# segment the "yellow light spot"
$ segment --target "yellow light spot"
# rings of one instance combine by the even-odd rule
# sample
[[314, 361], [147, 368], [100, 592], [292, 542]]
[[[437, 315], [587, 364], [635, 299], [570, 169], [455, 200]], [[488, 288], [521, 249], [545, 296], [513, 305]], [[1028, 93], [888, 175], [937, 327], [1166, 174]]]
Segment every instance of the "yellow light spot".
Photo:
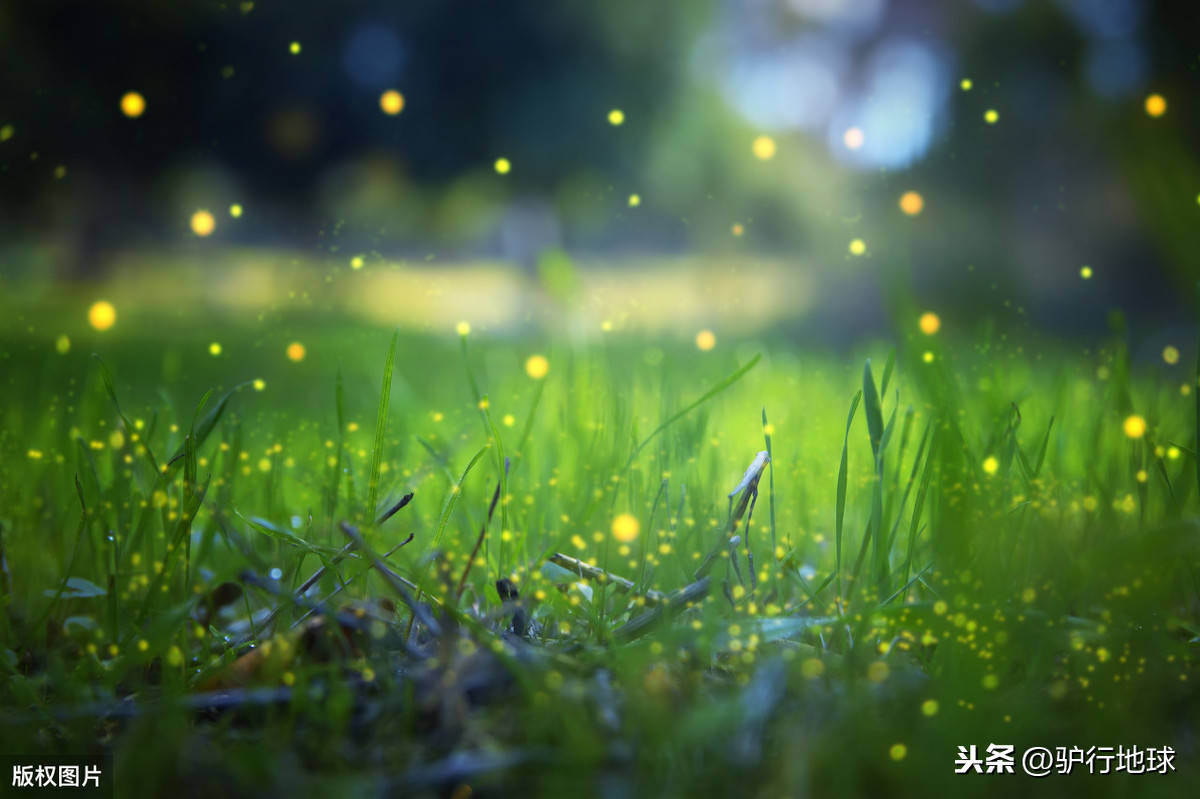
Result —
[[27, 453], [28, 458], [34, 460], [38, 460], [42, 459], [43, 455], [42, 451], [35, 449], [30, 449]]
[[716, 346], [716, 338], [714, 333], [710, 330], [705, 329], [698, 332], [695, 339], [696, 347], [702, 351], [710, 351]]
[[360, 270], [364, 265], [364, 260], [361, 255], [356, 255], [350, 260], [350, 265], [353, 270]]
[[923, 353], [922, 359], [924, 363], [933, 363], [935, 357], [932, 351], [927, 351]]
[[1180, 356], [1179, 350], [1173, 346], [1169, 345], [1164, 348], [1162, 354], [1163, 360], [1170, 365], [1174, 365], [1178, 363]]
[[1143, 417], [1136, 414], [1132, 414], [1126, 418], [1123, 424], [1124, 434], [1130, 438], [1135, 439], [1141, 438], [1145, 434], [1147, 426]]
[[229, 208], [229, 213], [232, 218], [240, 218], [243, 213], [243, 206], [237, 203], [233, 203]]
[[940, 319], [936, 313], [930, 311], [922, 314], [919, 319], [919, 327], [922, 333], [930, 336], [936, 334], [940, 328]]
[[205, 237], [210, 235], [214, 232], [216, 224], [215, 219], [209, 211], [201, 209], [196, 211], [191, 217], [190, 224], [192, 230], [194, 234], [201, 237]]
[[1169, 446], [1166, 453], [1168, 459], [1173, 460], [1177, 460], [1180, 456], [1181, 452], [1179, 448], [1175, 446]]
[[966, 91], [970, 91], [973, 86], [973, 81], [969, 78], [963, 78], [960, 82], [960, 86], [961, 90]]
[[494, 163], [494, 168], [497, 173], [501, 175], [508, 174], [511, 170], [511, 162], [506, 158], [502, 157], [496, 159]]
[[0, 142], [6, 141], [12, 138], [15, 133], [15, 129], [13, 125], [7, 124], [0, 128]]
[[948, 604], [943, 600], [937, 600], [934, 604], [933, 608], [935, 615], [944, 615], [948, 610]]
[[172, 645], [168, 651], [167, 660], [168, 664], [173, 667], [178, 667], [183, 665], [184, 661], [184, 656], [182, 651], [178, 646]]
[[289, 52], [294, 55], [300, 54], [301, 50], [301, 44], [297, 41], [292, 41], [289, 46]]
[[149, 642], [144, 639], [140, 639], [137, 644], [137, 647], [140, 652], [146, 652], [149, 648]]
[[404, 109], [405, 101], [404, 95], [394, 89], [390, 89], [383, 92], [380, 96], [379, 101], [379, 105], [382, 111], [386, 114], [392, 116], [398, 115]]
[[775, 141], [771, 137], [764, 135], [760, 135], [752, 142], [752, 151], [755, 157], [761, 160], [768, 160], [774, 157], [777, 149]]
[[120, 101], [120, 107], [124, 115], [130, 118], [135, 118], [139, 117], [144, 113], [146, 106], [144, 98], [141, 94], [135, 91], [130, 91], [123, 95]]
[[1036, 597], [1036, 591], [1033, 587], [1024, 589], [1022, 593], [1022, 601], [1027, 604], [1033, 602]]
[[511, 428], [515, 425], [515, 416], [511, 413], [505, 415], [502, 420], [504, 425]]
[[999, 467], [999, 463], [996, 457], [990, 455], [982, 462], [983, 469], [989, 476], [997, 473]]
[[851, 254], [855, 256], [860, 256], [864, 254], [866, 250], [866, 242], [860, 238], [855, 238], [848, 244], [848, 249]]
[[939, 709], [939, 704], [937, 700], [933, 699], [929, 699], [922, 702], [921, 709], [922, 714], [928, 717], [931, 717], [937, 714]]
[[901, 743], [894, 743], [889, 750], [889, 755], [893, 761], [899, 761], [905, 759], [907, 752], [907, 748], [905, 744]]
[[890, 672], [887, 662], [879, 660], [871, 663], [867, 669], [867, 678], [872, 682], [877, 683], [881, 683], [887, 680]]
[[548, 360], [545, 356], [538, 354], [534, 354], [527, 359], [525, 365], [525, 370], [528, 376], [536, 381], [542, 379], [548, 374], [549, 368], [549, 364]]
[[209, 346], [209, 351], [211, 355], [215, 357], [220, 355], [222, 351], [222, 345], [218, 342], [212, 342]]
[[471, 330], [470, 324], [466, 321], [459, 321], [456, 326], [456, 331], [459, 335], [464, 337], [470, 334]]
[[56, 166], [54, 172], [54, 177], [57, 179], [62, 179], [66, 176], [67, 172], [66, 165], [61, 165]]
[[843, 143], [847, 149], [854, 150], [861, 148], [865, 141], [865, 136], [862, 130], [857, 127], [850, 127], [843, 133]]
[[984, 115], [984, 119], [987, 124], [994, 124], [998, 121], [999, 117], [998, 111], [994, 109], [988, 109]]
[[734, 223], [731, 227], [731, 232], [733, 236], [737, 237], [741, 237], [744, 233], [744, 226], [740, 223]]
[[999, 685], [999, 677], [995, 674], [986, 674], [981, 681], [982, 687], [986, 690], [993, 690]]
[[1167, 103], [1164, 97], [1156, 92], [1147, 96], [1144, 103], [1145, 110], [1148, 115], [1155, 118], [1160, 117], [1167, 111]]
[[629, 207], [637, 207], [640, 205], [641, 199], [638, 194], [635, 193], [628, 196], [628, 203]]
[[258, 466], [259, 470], [263, 472], [267, 472], [271, 470], [272, 465], [270, 459], [264, 457], [258, 462]]
[[488, 410], [490, 407], [490, 401], [488, 397], [485, 396], [479, 400], [478, 405], [479, 410]]
[[801, 673], [807, 679], [814, 679], [819, 677], [825, 672], [824, 662], [817, 658], [808, 658], [801, 663]]
[[1088, 265], [1083, 265], [1080, 270], [1080, 275], [1082, 279], [1087, 280], [1091, 279], [1093, 275], [1093, 269]]
[[71, 344], [69, 337], [64, 334], [59, 336], [56, 340], [55, 345], [55, 349], [60, 355], [64, 355], [69, 352]]
[[106, 300], [101, 300], [96, 302], [89, 308], [88, 315], [88, 321], [93, 328], [99, 331], [104, 331], [109, 329], [115, 324], [116, 318], [116, 312], [114, 306]]
[[630, 543], [637, 539], [640, 528], [638, 520], [632, 515], [624, 512], [613, 519], [611, 527], [613, 537], [620, 542], [625, 543]]
[[1148, 472], [1144, 469], [1139, 469], [1135, 476], [1136, 480], [1140, 483], [1146, 483], [1148, 480]]
[[922, 195], [915, 191], [910, 190], [902, 194], [899, 200], [899, 206], [903, 213], [910, 216], [915, 216], [921, 213], [925, 204]]
[[607, 118], [609, 123], [614, 126], [621, 126], [625, 120], [625, 113], [620, 109], [613, 109], [608, 112]]
[[263, 391], [265, 388], [265, 381], [261, 379], [254, 379], [252, 384], [255, 391]]
[[302, 343], [293, 341], [287, 346], [286, 353], [287, 358], [294, 362], [301, 362], [306, 356], [306, 348]]

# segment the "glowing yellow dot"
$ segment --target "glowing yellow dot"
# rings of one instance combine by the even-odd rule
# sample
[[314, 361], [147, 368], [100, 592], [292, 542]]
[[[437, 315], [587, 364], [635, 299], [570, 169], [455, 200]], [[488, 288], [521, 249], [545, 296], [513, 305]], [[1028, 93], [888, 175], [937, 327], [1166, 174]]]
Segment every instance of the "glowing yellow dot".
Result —
[[130, 118], [135, 118], [139, 117], [144, 113], [146, 105], [144, 98], [139, 92], [131, 91], [123, 95], [120, 101], [120, 106], [123, 114]]
[[936, 715], [939, 709], [939, 704], [937, 700], [933, 699], [928, 699], [923, 702], [921, 706], [921, 711], [923, 715], [930, 717]]
[[984, 471], [989, 475], [994, 475], [998, 471], [999, 465], [998, 459], [994, 456], [988, 456], [983, 462], [982, 466]]
[[234, 203], [229, 208], [229, 215], [234, 218], [240, 218], [243, 213], [243, 208], [240, 204]]
[[182, 650], [177, 646], [172, 645], [168, 651], [167, 661], [170, 666], [177, 667], [182, 666], [184, 662], [184, 656]]
[[381, 109], [385, 114], [394, 116], [398, 114], [403, 110], [405, 103], [405, 98], [398, 90], [390, 89], [380, 94], [379, 103]]
[[497, 173], [501, 175], [504, 175], [509, 173], [511, 169], [511, 163], [507, 158], [501, 157], [494, 162], [494, 168]]
[[297, 41], [292, 41], [289, 46], [289, 50], [291, 54], [296, 55], [300, 54], [301, 50], [301, 44]]
[[354, 256], [350, 262], [351, 268], [355, 270], [360, 270], [364, 265], [364, 259], [360, 256]]
[[504, 426], [512, 428], [515, 424], [515, 416], [512, 414], [506, 414], [502, 419]]
[[1124, 420], [1123, 427], [1125, 435], [1131, 438], [1136, 439], [1140, 438], [1145, 434], [1147, 427], [1146, 423], [1143, 417], [1133, 413]]
[[0, 127], [0, 142], [6, 141], [12, 138], [15, 133], [15, 129], [13, 125], [9, 124]]
[[865, 136], [862, 130], [857, 127], [850, 127], [843, 133], [843, 143], [847, 149], [854, 150], [861, 148], [865, 141]]
[[1135, 476], [1136, 480], [1140, 483], [1145, 483], [1149, 481], [1148, 472], [1144, 469], [1139, 469]]
[[640, 527], [638, 520], [632, 515], [627, 513], [623, 513], [614, 518], [611, 528], [613, 537], [617, 540], [623, 543], [631, 543], [638, 537]]
[[924, 206], [924, 201], [922, 195], [915, 191], [907, 191], [900, 196], [899, 201], [899, 206], [903, 213], [910, 216], [914, 216], [920, 214]]
[[641, 199], [637, 193], [629, 195], [628, 199], [628, 203], [629, 207], [637, 207], [640, 205]]
[[988, 109], [984, 115], [985, 122], [989, 124], [994, 124], [999, 120], [999, 116], [998, 112], [994, 109]]
[[270, 459], [263, 457], [258, 463], [258, 467], [260, 471], [265, 472], [270, 471], [272, 465]]
[[714, 333], [710, 330], [705, 329], [698, 332], [695, 339], [696, 347], [702, 351], [710, 351], [716, 346], [716, 338]]
[[1167, 103], [1164, 97], [1160, 94], [1154, 93], [1146, 97], [1144, 104], [1145, 110], [1148, 115], [1155, 118], [1160, 117], [1167, 111]]
[[306, 348], [302, 343], [293, 341], [287, 346], [286, 353], [287, 358], [294, 362], [301, 362], [306, 356]]
[[1087, 265], [1083, 265], [1080, 270], [1080, 275], [1082, 279], [1087, 280], [1091, 279], [1093, 275], [1093, 269]]
[[932, 363], [935, 358], [933, 352], [929, 351], [924, 351], [922, 358], [925, 363]]
[[943, 600], [938, 600], [934, 602], [933, 610], [936, 615], [944, 615], [948, 610], [948, 604]]
[[466, 321], [459, 321], [456, 326], [456, 331], [459, 335], [464, 337], [470, 334], [471, 329], [470, 324]]
[[55, 348], [60, 355], [64, 355], [68, 353], [71, 345], [69, 337], [65, 335], [61, 335], [56, 339]]
[[823, 662], [817, 658], [808, 658], [801, 663], [801, 673], [807, 679], [815, 679], [819, 677], [824, 673], [825, 669]]
[[981, 683], [982, 687], [986, 690], [993, 690], [999, 685], [999, 677], [995, 674], [987, 674], [982, 678]]
[[549, 364], [548, 360], [545, 356], [538, 354], [530, 356], [526, 361], [525, 366], [525, 370], [528, 376], [535, 380], [539, 380], [543, 378], [548, 374], [549, 368]]
[[919, 318], [919, 327], [922, 333], [930, 336], [936, 334], [940, 328], [940, 319], [936, 313], [930, 311], [922, 314]]
[[209, 351], [211, 355], [215, 357], [220, 355], [222, 351], [222, 345], [218, 342], [212, 342], [209, 346]]
[[960, 86], [961, 90], [966, 91], [970, 91], [973, 86], [973, 81], [969, 78], [963, 78], [960, 82]]
[[192, 230], [194, 234], [201, 237], [205, 237], [211, 235], [215, 229], [216, 224], [215, 219], [209, 211], [201, 209], [195, 212], [191, 217], [190, 224]]
[[775, 142], [771, 137], [764, 135], [760, 135], [752, 142], [752, 151], [755, 157], [761, 160], [768, 160], [774, 157], [777, 148]]
[[1172, 460], [1177, 460], [1180, 456], [1181, 452], [1179, 448], [1175, 446], [1170, 446], [1167, 450], [1167, 457]]
[[1179, 350], [1173, 346], [1169, 345], [1164, 348], [1162, 354], [1163, 360], [1168, 364], [1173, 365], [1179, 362], [1180, 356]]
[[866, 250], [866, 242], [859, 238], [856, 238], [851, 241], [848, 246], [849, 251], [852, 255], [859, 256], [863, 255]]
[[96, 302], [89, 308], [88, 315], [89, 324], [95, 329], [99, 331], [107, 330], [113, 326], [116, 320], [116, 312], [114, 306], [108, 301], [101, 300]]
[[607, 118], [609, 123], [614, 126], [621, 126], [625, 120], [624, 112], [620, 109], [613, 109], [608, 112]]
[[901, 743], [896, 743], [891, 746], [889, 753], [892, 760], [897, 761], [903, 760], [906, 756], [907, 752], [907, 748], [905, 744]]
[[125, 437], [121, 430], [116, 430], [109, 436], [109, 444], [112, 449], [121, 449], [125, 443]]
[[27, 453], [28, 457], [33, 460], [39, 460], [43, 458], [43, 453], [39, 450], [34, 449], [30, 449]]
[[255, 391], [263, 391], [265, 388], [265, 381], [261, 379], [254, 379], [252, 385]]
[[731, 232], [733, 236], [737, 237], [741, 237], [744, 233], [744, 226], [740, 223], [734, 223], [731, 227]]

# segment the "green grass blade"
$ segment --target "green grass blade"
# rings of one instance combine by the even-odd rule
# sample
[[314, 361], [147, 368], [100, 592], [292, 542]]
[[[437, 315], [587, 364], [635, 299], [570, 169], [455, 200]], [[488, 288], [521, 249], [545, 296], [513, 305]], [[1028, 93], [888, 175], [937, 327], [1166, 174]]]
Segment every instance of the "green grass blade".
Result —
[[367, 503], [364, 516], [364, 523], [372, 523], [376, 517], [379, 488], [379, 477], [382, 463], [390, 399], [395, 353], [399, 335], [398, 328], [393, 334], [385, 364], [377, 414], [375, 434], [368, 478], [368, 488]]
[[836, 557], [835, 572], [837, 576], [839, 608], [843, 596], [842, 575], [842, 564], [843, 532], [847, 485], [848, 459], [848, 442], [850, 428], [862, 397], [862, 391], [858, 391], [852, 401], [848, 415], [839, 469], [837, 485], [835, 519], [835, 533]]

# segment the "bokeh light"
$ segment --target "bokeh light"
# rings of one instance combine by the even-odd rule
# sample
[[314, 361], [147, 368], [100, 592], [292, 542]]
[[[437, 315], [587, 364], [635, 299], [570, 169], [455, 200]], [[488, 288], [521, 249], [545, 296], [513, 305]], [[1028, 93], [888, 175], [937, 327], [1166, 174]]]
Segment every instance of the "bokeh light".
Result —
[[405, 99], [402, 93], [394, 89], [385, 90], [380, 96], [379, 101], [380, 108], [385, 114], [393, 116], [399, 114], [404, 109], [405, 103]]
[[456, 326], [456, 331], [458, 335], [464, 337], [469, 335], [471, 331], [471, 325], [466, 321], [459, 321]]
[[91, 305], [88, 312], [88, 320], [90, 325], [95, 329], [99, 331], [104, 331], [109, 329], [115, 324], [116, 318], [116, 311], [114, 306], [109, 302], [105, 300], [99, 300]]
[[504, 175], [508, 174], [511, 170], [511, 163], [506, 157], [500, 157], [495, 160], [494, 165], [494, 169], [497, 174]]
[[216, 223], [214, 216], [207, 210], [201, 209], [193, 213], [190, 220], [190, 225], [191, 229], [196, 236], [202, 237], [206, 237], [210, 235], [215, 231]]
[[860, 256], [866, 252], [866, 244], [864, 240], [860, 238], [856, 238], [851, 240], [848, 246], [848, 249], [851, 255]]
[[535, 380], [541, 380], [548, 374], [549, 368], [549, 361], [545, 356], [538, 354], [533, 354], [525, 361], [525, 370], [528, 376]]
[[138, 118], [145, 112], [146, 104], [144, 97], [139, 93], [135, 91], [130, 91], [123, 95], [120, 101], [120, 107], [123, 114], [130, 118]]
[[215, 356], [213, 357], [219, 356], [222, 352], [222, 345], [218, 342], [211, 342], [208, 348], [210, 355]]
[[1180, 359], [1180, 351], [1174, 345], [1167, 345], [1162, 352], [1162, 357], [1165, 363], [1169, 365], [1174, 365], [1178, 363]]
[[1141, 415], [1133, 414], [1124, 419], [1123, 429], [1126, 436], [1133, 439], [1138, 439], [1144, 436], [1147, 429], [1147, 425], [1145, 420]]
[[637, 207], [640, 205], [641, 201], [640, 195], [635, 193], [629, 195], [628, 199], [628, 203], [629, 207]]
[[300, 42], [296, 41], [292, 41], [289, 45], [289, 52], [293, 55], [300, 55], [302, 48]]
[[622, 543], [630, 543], [637, 539], [640, 530], [640, 526], [636, 517], [628, 513], [622, 513], [614, 518], [612, 522], [611, 529], [613, 537], [618, 541]]
[[306, 355], [306, 347], [301, 343], [297, 341], [290, 342], [286, 349], [286, 357], [293, 362], [299, 362], [305, 359]]
[[999, 114], [997, 110], [993, 109], [987, 109], [984, 114], [984, 119], [987, 124], [995, 124], [999, 119]]
[[56, 339], [55, 346], [56, 351], [61, 355], [65, 355], [70, 351], [71, 343], [69, 337], [65, 334], [60, 336]]
[[696, 347], [702, 351], [711, 351], [716, 345], [716, 336], [711, 330], [705, 329], [698, 332], [695, 339]]
[[625, 120], [625, 113], [620, 109], [611, 109], [607, 116], [608, 122], [613, 126], [619, 126], [623, 124]]
[[764, 135], [760, 135], [753, 140], [752, 145], [752, 151], [755, 157], [761, 160], [768, 160], [774, 157], [777, 149], [775, 141], [770, 136]]
[[1080, 275], [1082, 279], [1086, 280], [1090, 280], [1093, 275], [1093, 270], [1091, 266], [1087, 265], [1083, 265], [1080, 269]]
[[920, 316], [918, 322], [921, 332], [926, 335], [931, 336], [937, 333], [940, 329], [941, 322], [939, 317], [935, 312], [927, 311]]
[[898, 201], [899, 206], [903, 213], [909, 216], [915, 216], [921, 213], [925, 204], [922, 195], [915, 191], [910, 190], [902, 194]]
[[231, 217], [236, 219], [241, 217], [243, 213], [243, 208], [241, 204], [234, 203], [229, 208], [229, 213]]
[[1145, 112], [1150, 116], [1155, 118], [1163, 116], [1167, 110], [1167, 103], [1164, 97], [1156, 92], [1147, 96], [1144, 102]]
[[846, 148], [852, 150], [859, 150], [863, 145], [865, 138], [863, 131], [857, 127], [851, 127], [846, 129], [843, 135], [843, 142]]

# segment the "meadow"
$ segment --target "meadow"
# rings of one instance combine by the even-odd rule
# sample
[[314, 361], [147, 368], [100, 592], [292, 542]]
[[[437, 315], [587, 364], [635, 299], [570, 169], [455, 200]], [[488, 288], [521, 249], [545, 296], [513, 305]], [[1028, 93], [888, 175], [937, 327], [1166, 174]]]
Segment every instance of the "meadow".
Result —
[[[646, 327], [616, 316], [571, 325], [571, 308], [506, 324], [426, 321], [401, 329], [313, 303], [245, 309], [125, 302], [97, 310], [103, 287], [73, 287], [8, 302], [0, 347], [0, 532], [3, 550], [3, 751], [20, 755], [110, 752], [120, 794], [383, 795], [927, 795], [941, 789], [960, 795], [1185, 795], [1196, 788], [1196, 644], [1200, 637], [1196, 369], [1173, 347], [1154, 360], [1132, 359], [1119, 317], [1103, 341], [1069, 342], [1024, 327], [1007, 333], [985, 314], [962, 321], [893, 297], [885, 334], [812, 344], [772, 322], [756, 328]], [[1172, 747], [1176, 760], [1167, 774], [1054, 774], [1036, 781], [1021, 773], [1021, 752], [1031, 747]], [[1016, 774], [955, 774], [959, 747], [1015, 746]]]

